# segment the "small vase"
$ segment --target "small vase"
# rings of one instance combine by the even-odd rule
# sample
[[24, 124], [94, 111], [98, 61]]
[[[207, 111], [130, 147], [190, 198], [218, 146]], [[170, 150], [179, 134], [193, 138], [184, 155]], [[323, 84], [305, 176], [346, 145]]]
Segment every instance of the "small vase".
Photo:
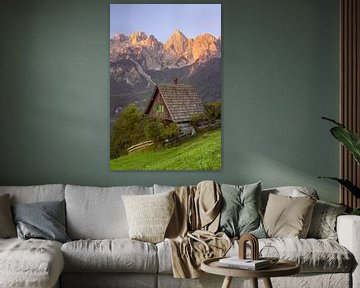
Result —
[[279, 261], [280, 257], [280, 255], [278, 251], [274, 246], [270, 245], [266, 245], [260, 250], [259, 255], [260, 253], [260, 259], [266, 259], [270, 261], [272, 263], [270, 264], [275, 264]]

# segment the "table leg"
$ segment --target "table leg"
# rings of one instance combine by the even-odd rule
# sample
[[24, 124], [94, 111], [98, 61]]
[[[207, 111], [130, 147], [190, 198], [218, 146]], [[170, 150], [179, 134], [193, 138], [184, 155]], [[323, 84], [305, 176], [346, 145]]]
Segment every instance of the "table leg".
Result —
[[222, 288], [230, 288], [231, 280], [232, 282], [232, 277], [230, 276], [225, 276], [222, 286]]
[[265, 288], [273, 288], [270, 278], [266, 277], [267, 278], [263, 278], [265, 286]]
[[258, 279], [256, 278], [251, 278], [252, 286], [254, 288], [258, 288]]

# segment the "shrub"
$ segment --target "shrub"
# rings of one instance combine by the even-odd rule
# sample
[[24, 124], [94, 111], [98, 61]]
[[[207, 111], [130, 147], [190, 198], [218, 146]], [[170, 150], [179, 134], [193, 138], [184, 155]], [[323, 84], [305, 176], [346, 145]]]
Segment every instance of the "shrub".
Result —
[[153, 141], [157, 144], [160, 145], [162, 144], [164, 140], [179, 136], [180, 131], [178, 127], [175, 123], [168, 123], [162, 120], [158, 119], [148, 119], [144, 129], [144, 131], [146, 138]]
[[145, 123], [143, 113], [135, 104], [130, 104], [122, 111], [115, 123], [113, 127], [111, 132], [110, 151], [110, 158], [113, 159], [127, 153], [126, 149], [135, 144], [144, 140], [144, 125]]
[[203, 125], [208, 123], [208, 118], [206, 114], [204, 113], [197, 113], [199, 114], [194, 114], [191, 119], [191, 125], [196, 129]]
[[221, 102], [213, 102], [209, 103], [206, 103], [205, 106], [205, 113], [209, 122], [215, 122], [215, 120], [220, 119], [221, 119]]

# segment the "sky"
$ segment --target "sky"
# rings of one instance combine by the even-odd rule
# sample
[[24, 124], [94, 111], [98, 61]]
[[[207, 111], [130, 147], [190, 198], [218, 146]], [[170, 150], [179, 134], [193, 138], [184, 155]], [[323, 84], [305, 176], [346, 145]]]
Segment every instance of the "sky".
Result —
[[149, 35], [153, 34], [158, 40], [164, 43], [175, 30], [180, 30], [189, 38], [193, 38], [200, 34], [209, 33], [218, 38], [221, 34], [221, 4], [110, 4], [110, 38], [117, 33], [121, 33], [128, 36], [134, 32], [141, 31]]

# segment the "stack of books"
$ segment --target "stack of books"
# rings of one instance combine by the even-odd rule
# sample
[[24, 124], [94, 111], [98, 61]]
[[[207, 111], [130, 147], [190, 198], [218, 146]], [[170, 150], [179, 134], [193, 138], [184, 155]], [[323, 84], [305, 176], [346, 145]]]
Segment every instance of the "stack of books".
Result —
[[267, 268], [271, 266], [271, 262], [269, 260], [265, 259], [256, 260], [246, 259], [241, 259], [237, 256], [227, 258], [223, 258], [219, 260], [219, 266], [231, 268], [243, 269], [250, 270], [258, 270]]

